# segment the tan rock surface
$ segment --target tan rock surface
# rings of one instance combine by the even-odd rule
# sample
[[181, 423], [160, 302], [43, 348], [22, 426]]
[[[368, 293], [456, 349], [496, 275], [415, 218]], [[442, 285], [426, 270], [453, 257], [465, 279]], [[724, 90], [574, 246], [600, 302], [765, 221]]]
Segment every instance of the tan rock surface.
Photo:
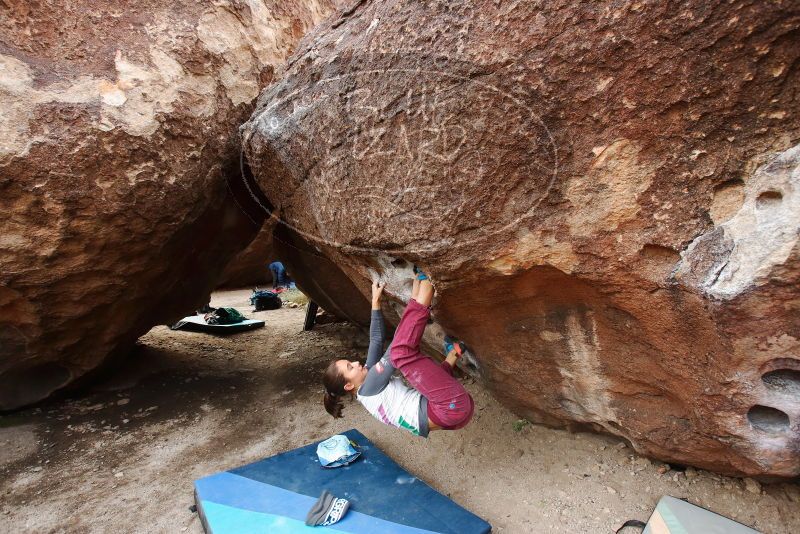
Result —
[[731, 474], [800, 476], [800, 336], [797, 202], [800, 194], [800, 121], [792, 111], [798, 107], [800, 19], [795, 4], [691, 1], [678, 6], [632, 2], [473, 2], [363, 2], [318, 28], [303, 41], [281, 81], [265, 91], [243, 133], [247, 156], [263, 192], [289, 226], [319, 254], [335, 262], [364, 294], [372, 277], [388, 278], [395, 302], [386, 304], [387, 313], [398, 311], [409, 290], [401, 281], [415, 261], [437, 282], [437, 325], [465, 339], [478, 357], [471, 368], [506, 405], [525, 418], [550, 424], [588, 427], [622, 436], [643, 454]]
[[254, 0], [161, 2], [137, 0], [118, 5], [58, 0], [44, 3], [6, 1], [0, 13], [0, 192], [3, 214], [0, 227], [0, 411], [40, 399], [129, 350], [135, 340], [155, 324], [171, 321], [204, 303], [225, 263], [255, 235], [261, 221], [247, 221], [229, 194], [224, 177], [239, 172], [237, 128], [251, 112], [254, 99], [303, 34], [333, 9], [331, 0], [284, 2]]

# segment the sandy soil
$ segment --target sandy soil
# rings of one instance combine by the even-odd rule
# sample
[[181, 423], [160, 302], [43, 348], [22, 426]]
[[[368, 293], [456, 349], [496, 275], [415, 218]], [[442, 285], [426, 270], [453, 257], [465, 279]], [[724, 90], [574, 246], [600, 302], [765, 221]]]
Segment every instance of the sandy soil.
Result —
[[90, 391], [0, 418], [0, 532], [203, 532], [198, 517], [187, 509], [193, 503], [192, 482], [196, 478], [316, 441], [355, 426], [410, 472], [490, 522], [496, 532], [611, 532], [627, 518], [646, 519], [662, 494], [681, 497], [768, 533], [800, 533], [800, 486], [793, 484], [764, 485], [690, 469], [680, 472], [638, 456], [613, 437], [573, 433], [525, 424], [491, 398], [479, 384], [466, 382], [478, 405], [473, 423], [461, 431], [432, 433], [428, 441], [380, 424], [355, 402], [345, 409], [345, 419], [334, 421], [322, 408], [319, 374], [332, 356], [363, 357], [368, 340], [362, 331], [343, 323], [323, 325], [310, 332], [302, 332], [303, 307], [252, 313], [244, 290], [214, 293], [211, 305], [230, 305], [267, 322], [266, 328], [223, 338], [156, 327], [143, 338], [128, 366]]

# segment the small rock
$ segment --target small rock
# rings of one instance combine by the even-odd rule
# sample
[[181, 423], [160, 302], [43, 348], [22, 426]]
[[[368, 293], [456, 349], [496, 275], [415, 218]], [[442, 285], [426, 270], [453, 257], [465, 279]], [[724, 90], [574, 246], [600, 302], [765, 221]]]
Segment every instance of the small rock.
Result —
[[760, 484], [756, 481], [750, 478], [745, 478], [744, 481], [745, 489], [749, 492], [755, 494], [761, 494], [762, 489]]
[[610, 486], [606, 486], [606, 491], [611, 494], [616, 494], [617, 492], [614, 488]]
[[664, 465], [665, 466], [660, 466], [657, 470], [657, 471], [659, 474], [663, 474], [667, 473], [670, 469], [668, 466]]
[[123, 399], [119, 399], [116, 404], [120, 406], [127, 405], [130, 401], [130, 399], [128, 398], [121, 398]]
[[38, 472], [42, 471], [43, 468], [41, 466], [37, 466], [32, 469], [33, 472]]
[[615, 446], [619, 449], [625, 449], [627, 446], [625, 442], [620, 442]]
[[129, 423], [129, 419], [124, 419], [123, 418], [122, 423], [125, 424]]
[[685, 476], [688, 478], [694, 478], [698, 476], [698, 473], [696, 469], [692, 467], [687, 467], [685, 472]]
[[124, 476], [124, 472], [120, 471], [115, 473], [114, 472], [114, 477], [117, 478], [122, 478]]

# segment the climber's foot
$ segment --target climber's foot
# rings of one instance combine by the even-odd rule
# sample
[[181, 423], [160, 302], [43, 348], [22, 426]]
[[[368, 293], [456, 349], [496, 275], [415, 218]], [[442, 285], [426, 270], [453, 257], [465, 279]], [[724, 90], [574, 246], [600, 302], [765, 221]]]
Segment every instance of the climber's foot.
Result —
[[464, 343], [450, 336], [445, 336], [444, 343], [444, 347], [445, 353], [447, 357], [454, 355], [456, 359], [460, 358], [466, 351], [466, 347]]

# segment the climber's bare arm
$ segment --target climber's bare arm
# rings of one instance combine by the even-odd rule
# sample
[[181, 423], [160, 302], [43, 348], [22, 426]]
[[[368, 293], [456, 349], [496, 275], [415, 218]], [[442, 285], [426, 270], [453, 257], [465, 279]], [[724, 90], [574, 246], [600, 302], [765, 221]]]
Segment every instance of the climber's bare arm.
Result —
[[424, 306], [430, 306], [433, 296], [434, 291], [431, 283], [429, 279], [423, 280], [414, 280], [415, 284], [418, 284], [418, 289], [417, 293], [415, 297], [413, 297], [418, 303]]
[[372, 289], [372, 297], [371, 301], [373, 310], [381, 310], [381, 306], [380, 302], [382, 294], [386, 284], [385, 283], [373, 282]]

